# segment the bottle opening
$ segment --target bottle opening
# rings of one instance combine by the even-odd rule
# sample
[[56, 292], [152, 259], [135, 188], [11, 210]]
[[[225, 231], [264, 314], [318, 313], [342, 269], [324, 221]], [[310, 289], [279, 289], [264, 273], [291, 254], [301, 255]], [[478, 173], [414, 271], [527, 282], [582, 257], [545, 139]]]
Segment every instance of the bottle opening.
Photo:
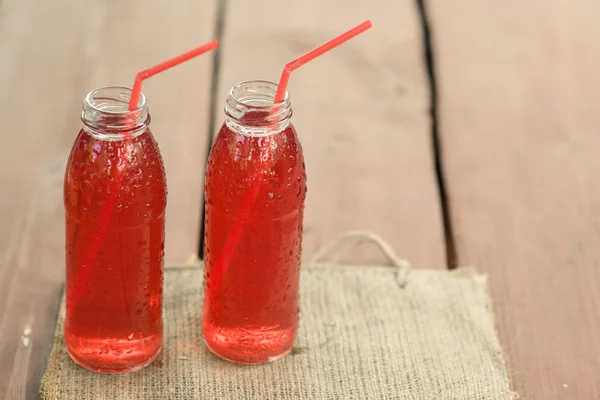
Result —
[[104, 140], [121, 140], [126, 136], [129, 138], [137, 136], [144, 132], [148, 127], [150, 119], [145, 95], [140, 94], [140, 99], [138, 103], [138, 107], [134, 110], [128, 110], [128, 105], [131, 95], [131, 89], [123, 86], [108, 86], [91, 91], [85, 98], [82, 109], [82, 121], [84, 125], [84, 130], [96, 138]]
[[281, 132], [289, 125], [289, 121], [292, 115], [292, 109], [287, 90], [283, 101], [275, 104], [273, 102], [277, 89], [277, 84], [267, 81], [256, 80], [242, 82], [232, 87], [225, 105], [226, 123], [232, 131], [248, 136], [267, 136]]

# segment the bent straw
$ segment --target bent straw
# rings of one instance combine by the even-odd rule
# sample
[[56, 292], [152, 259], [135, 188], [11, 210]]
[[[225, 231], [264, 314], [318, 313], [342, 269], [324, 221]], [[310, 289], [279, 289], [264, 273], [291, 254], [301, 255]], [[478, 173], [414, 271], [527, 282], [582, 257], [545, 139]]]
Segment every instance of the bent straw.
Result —
[[145, 70], [141, 71], [136, 74], [129, 105], [129, 110], [132, 111], [137, 108], [141, 91], [143, 81], [146, 79], [151, 77], [156, 74], [164, 71], [202, 54], [218, 47], [218, 41], [214, 39], [200, 46]]
[[[214, 268], [212, 268], [213, 284], [217, 293], [233, 256], [234, 252], [240, 241], [243, 233], [243, 227], [244, 223], [248, 218], [260, 192], [261, 181], [259, 177], [255, 177], [252, 185], [246, 196], [242, 199], [242, 205], [240, 208], [240, 214], [228, 235], [220, 255], [215, 262]], [[372, 27], [372, 21], [368, 20], [364, 22], [300, 57], [287, 63], [284, 68], [278, 85], [278, 89], [274, 98], [274, 105], [281, 103], [284, 99], [291, 72]], [[270, 137], [266, 136], [265, 148], [268, 156], [266, 160], [270, 159]], [[265, 164], [262, 173], [267, 169]], [[258, 176], [262, 172], [257, 172]]]
[[[84, 283], [78, 287], [79, 290], [75, 291], [70, 303], [74, 306], [69, 307], [68, 314], [72, 315], [78, 304], [89, 282], [90, 276], [104, 238], [103, 234], [107, 228], [112, 216], [115, 200], [116, 193], [121, 186], [125, 173], [119, 173], [118, 166], [127, 163], [127, 154], [121, 152], [122, 156], [117, 165], [117, 177], [113, 180], [113, 184], [109, 192], [107, 201], [99, 214], [97, 230], [92, 235], [89, 250], [82, 260], [82, 265], [88, 267], [80, 269]], [[138, 106], [142, 85], [144, 80], [195, 57], [214, 49], [218, 47], [218, 40], [211, 40], [205, 44], [137, 73], [135, 79], [128, 107], [128, 110], [134, 111]], [[131, 133], [125, 132], [124, 140], [130, 139]]]
[[368, 20], [364, 22], [315, 49], [296, 59], [286, 64], [281, 75], [277, 91], [274, 99], [274, 103], [278, 103], [284, 100], [291, 72], [327, 52], [372, 27], [372, 21]]

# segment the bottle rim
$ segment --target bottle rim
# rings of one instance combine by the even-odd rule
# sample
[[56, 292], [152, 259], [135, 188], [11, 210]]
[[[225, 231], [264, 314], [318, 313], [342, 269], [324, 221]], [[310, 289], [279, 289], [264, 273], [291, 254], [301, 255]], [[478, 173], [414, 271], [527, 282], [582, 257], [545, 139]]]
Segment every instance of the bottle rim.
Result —
[[[273, 103], [277, 90], [277, 84], [266, 80], [249, 80], [238, 83], [231, 88], [225, 106], [226, 123], [229, 128], [238, 133], [248, 136], [269, 136], [281, 132], [289, 125], [292, 112], [289, 91], [285, 92], [284, 98], [281, 102]], [[245, 118], [250, 113], [255, 113], [252, 118]]]
[[129, 110], [128, 107], [132, 89], [127, 86], [107, 86], [95, 89], [88, 93], [83, 101], [81, 119], [84, 126], [84, 130], [96, 138], [103, 140], [122, 140], [126, 138], [136, 137], [142, 133], [147, 129], [150, 122], [150, 116], [145, 95], [141, 93], [138, 105], [135, 110]]

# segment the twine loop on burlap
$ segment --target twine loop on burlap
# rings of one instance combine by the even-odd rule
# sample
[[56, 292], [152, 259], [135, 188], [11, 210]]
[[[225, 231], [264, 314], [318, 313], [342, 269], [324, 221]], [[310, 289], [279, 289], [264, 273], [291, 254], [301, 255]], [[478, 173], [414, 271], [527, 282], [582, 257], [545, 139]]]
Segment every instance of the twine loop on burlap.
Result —
[[333, 263], [338, 263], [341, 257], [347, 254], [364, 243], [373, 243], [379, 248], [393, 266], [397, 268], [396, 279], [400, 287], [405, 287], [411, 266], [409, 262], [398, 257], [391, 246], [380, 236], [372, 232], [363, 230], [353, 230], [345, 233], [320, 247], [315, 253], [309, 262], [311, 265], [320, 263], [326, 260]]

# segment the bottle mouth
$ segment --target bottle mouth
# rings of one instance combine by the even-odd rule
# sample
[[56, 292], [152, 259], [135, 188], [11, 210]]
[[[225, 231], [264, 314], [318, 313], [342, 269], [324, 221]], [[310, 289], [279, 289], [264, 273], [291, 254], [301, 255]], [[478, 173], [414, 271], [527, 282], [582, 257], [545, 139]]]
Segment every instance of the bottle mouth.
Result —
[[277, 91], [278, 86], [276, 83], [264, 80], [251, 80], [241, 82], [235, 85], [230, 89], [229, 94], [230, 99], [237, 104], [258, 109], [269, 110], [276, 107], [285, 106], [289, 101], [289, 92], [286, 90], [284, 98], [281, 102], [274, 103], [274, 99]]
[[92, 91], [85, 97], [82, 109], [81, 119], [84, 125], [84, 129], [97, 138], [105, 140], [121, 140], [125, 137], [134, 137], [144, 132], [148, 127], [150, 120], [148, 110], [146, 97], [141, 93], [137, 108], [133, 110], [128, 109], [129, 102], [131, 95], [132, 89], [124, 86], [106, 86]]
[[281, 102], [273, 103], [277, 90], [277, 84], [269, 81], [259, 80], [253, 80], [239, 83], [232, 87], [225, 105], [226, 122], [229, 127], [243, 134], [251, 136], [267, 136], [282, 131], [289, 125], [289, 121], [292, 115], [291, 105], [288, 92], [286, 91], [284, 98]]

